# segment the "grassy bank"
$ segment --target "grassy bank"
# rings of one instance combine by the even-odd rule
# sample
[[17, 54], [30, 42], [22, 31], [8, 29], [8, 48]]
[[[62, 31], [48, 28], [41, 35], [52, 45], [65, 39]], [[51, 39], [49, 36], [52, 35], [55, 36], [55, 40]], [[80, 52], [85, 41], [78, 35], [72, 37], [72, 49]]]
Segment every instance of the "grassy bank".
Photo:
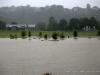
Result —
[[[0, 31], [0, 37], [8, 37], [12, 34], [13, 35], [17, 34], [18, 37], [21, 37], [21, 31], [11, 31], [3, 30], [5, 31]], [[78, 34], [78, 36], [97, 36], [97, 31], [79, 31]], [[64, 33], [65, 36], [73, 36], [73, 32], [71, 31], [55, 31], [60, 34], [60, 33]], [[53, 32], [56, 32], [54, 31], [41, 31], [44, 37], [45, 33], [46, 34], [49, 36], [51, 36]], [[31, 31], [32, 36], [38, 36], [40, 31]], [[27, 32], [28, 34], [28, 31]]]

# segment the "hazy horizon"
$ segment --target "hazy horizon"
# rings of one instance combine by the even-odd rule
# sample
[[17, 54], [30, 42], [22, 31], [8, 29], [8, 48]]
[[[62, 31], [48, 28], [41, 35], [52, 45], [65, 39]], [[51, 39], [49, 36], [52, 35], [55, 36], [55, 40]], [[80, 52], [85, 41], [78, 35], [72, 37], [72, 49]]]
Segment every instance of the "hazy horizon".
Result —
[[9, 6], [9, 7], [13, 5], [16, 6], [24, 6], [29, 5], [33, 7], [44, 7], [48, 5], [50, 6], [55, 4], [56, 5], [61, 5], [65, 8], [71, 8], [79, 6], [79, 7], [86, 8], [86, 6], [88, 3], [92, 6], [90, 7], [96, 6], [100, 7], [100, 3], [99, 5], [100, 1], [100, 0], [87, 0], [89, 1], [85, 0], [84, 1], [78, 0], [73, 0], [75, 1], [72, 0], [68, 1], [62, 0], [56, 1], [52, 0], [48, 1], [42, 0], [37, 1], [33, 0], [9, 0], [11, 1], [7, 0], [0, 0], [0, 7], [5, 7]]

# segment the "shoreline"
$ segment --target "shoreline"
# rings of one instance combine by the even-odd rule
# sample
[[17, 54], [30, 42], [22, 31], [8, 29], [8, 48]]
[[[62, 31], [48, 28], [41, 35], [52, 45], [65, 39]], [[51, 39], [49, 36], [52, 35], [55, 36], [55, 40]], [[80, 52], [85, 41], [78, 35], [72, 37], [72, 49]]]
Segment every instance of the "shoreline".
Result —
[[[79, 36], [77, 37], [76, 38], [91, 38], [89, 39], [94, 38], [100, 38], [100, 36]], [[41, 40], [39, 39], [44, 39], [44, 37], [40, 38], [37, 36], [31, 36], [30, 39], [35, 39], [33, 40], [37, 39]], [[0, 39], [12, 39], [9, 37], [0, 37]], [[75, 38], [75, 37], [71, 36], [69, 36], [69, 38], [68, 37], [67, 35], [65, 38], [66, 39]], [[18, 38], [23, 39], [29, 39], [29, 37], [23, 38], [19, 37], [17, 38], [12, 38], [15, 39], [20, 39]], [[47, 38], [50, 39], [52, 39], [52, 37]], [[60, 39], [59, 36], [58, 39]]]

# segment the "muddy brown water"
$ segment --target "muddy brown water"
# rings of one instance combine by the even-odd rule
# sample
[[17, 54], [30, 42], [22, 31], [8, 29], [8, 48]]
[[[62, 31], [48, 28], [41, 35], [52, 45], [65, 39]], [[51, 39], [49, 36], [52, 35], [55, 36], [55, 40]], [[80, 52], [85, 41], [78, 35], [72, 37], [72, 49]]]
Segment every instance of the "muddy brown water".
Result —
[[25, 40], [18, 38], [20, 39], [15, 40], [15, 39], [4, 38], [2, 39], [1, 37], [0, 42], [0, 75], [39, 75], [43, 74], [47, 72], [51, 73], [54, 75], [100, 75], [100, 39], [94, 38], [89, 39], [87, 38], [81, 38], [75, 39], [71, 38], [63, 40], [57, 41], [43, 41], [36, 39], [29, 40], [27, 39], [23, 39]]

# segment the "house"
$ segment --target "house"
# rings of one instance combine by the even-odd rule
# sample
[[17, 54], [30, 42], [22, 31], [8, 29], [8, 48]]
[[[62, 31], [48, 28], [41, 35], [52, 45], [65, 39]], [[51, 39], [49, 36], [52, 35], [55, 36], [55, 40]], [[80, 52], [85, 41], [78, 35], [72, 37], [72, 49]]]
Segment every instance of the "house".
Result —
[[96, 6], [95, 6], [91, 9], [96, 10], [100, 10], [100, 8]]
[[78, 7], [77, 7], [73, 7], [72, 10], [75, 11], [81, 11], [85, 9]]
[[22, 24], [7, 24], [6, 27], [7, 30], [34, 30], [36, 25], [34, 24], [28, 24], [30, 25]]

